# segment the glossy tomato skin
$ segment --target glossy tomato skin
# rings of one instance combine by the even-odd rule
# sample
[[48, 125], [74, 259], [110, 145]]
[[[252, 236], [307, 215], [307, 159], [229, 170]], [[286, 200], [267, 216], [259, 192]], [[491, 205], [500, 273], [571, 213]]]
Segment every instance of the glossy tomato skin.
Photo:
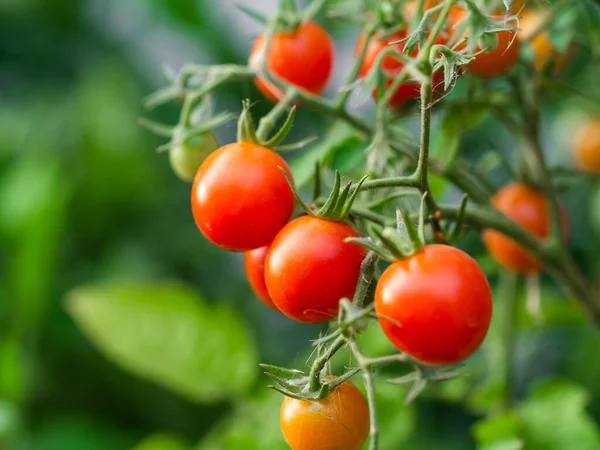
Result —
[[[406, 31], [401, 31], [385, 38], [381, 38], [377, 35], [370, 39], [367, 46], [364, 59], [359, 72], [359, 77], [365, 77], [377, 61], [378, 55], [386, 48], [390, 46], [401, 52], [405, 43], [393, 44], [388, 43], [402, 40], [407, 36]], [[399, 108], [409, 100], [420, 98], [420, 84], [413, 81], [407, 81], [399, 86], [391, 97], [389, 106], [394, 109]], [[381, 63], [381, 68], [387, 76], [386, 83], [388, 89], [393, 83], [393, 77], [401, 72], [404, 67], [404, 62], [390, 55], [385, 57]], [[435, 91], [439, 93], [443, 79], [443, 72], [436, 72], [433, 76], [433, 84]], [[355, 49], [355, 53], [358, 57], [362, 52], [366, 42], [366, 36], [364, 32], [359, 37]], [[379, 93], [375, 89], [372, 96], [377, 100]], [[438, 43], [442, 43], [443, 39], [440, 35], [438, 39]], [[418, 52], [415, 50], [411, 56], [413, 57], [417, 56]]]
[[583, 124], [580, 128], [575, 138], [574, 154], [577, 165], [583, 170], [592, 173], [600, 173], [600, 119], [596, 119]]
[[198, 136], [193, 137], [186, 142], [182, 144], [177, 145], [169, 150], [169, 159], [172, 170], [182, 181], [191, 182], [194, 178], [195, 174], [202, 163], [209, 155], [219, 147], [217, 140], [213, 133], [209, 131]]
[[[327, 31], [315, 22], [309, 21], [301, 23], [295, 31], [278, 32], [273, 35], [267, 62], [267, 66], [271, 73], [308, 92], [317, 95], [325, 89], [332, 71], [335, 51], [333, 43]], [[250, 66], [256, 69], [261, 67], [264, 56], [264, 47], [266, 43], [266, 35], [261, 35], [256, 40], [250, 54]], [[255, 81], [258, 88], [266, 97], [275, 102], [279, 101], [285, 94], [278, 88], [264, 79], [258, 78]]]
[[529, 45], [533, 51], [534, 55], [533, 66], [539, 73], [551, 62], [554, 70], [559, 71], [565, 66], [568, 60], [568, 53], [559, 53], [554, 47], [547, 31], [538, 33], [532, 38], [533, 35], [546, 20], [550, 12], [546, 9], [542, 8], [536, 9], [526, 9], [521, 12], [521, 17], [519, 21], [519, 29], [518, 36], [521, 41], [526, 41], [530, 39]]
[[368, 404], [362, 393], [351, 382], [347, 381], [332, 390], [324, 399], [317, 401], [306, 401], [285, 397], [282, 406], [280, 414], [280, 425], [286, 441], [292, 450], [360, 450], [366, 440], [370, 427]]
[[359, 278], [361, 263], [365, 256], [365, 249], [358, 244], [343, 242], [347, 238], [360, 236], [353, 228], [345, 223], [332, 221], [310, 216], [302, 216], [288, 223], [275, 238], [266, 259], [265, 278], [268, 291], [274, 303], [283, 314], [295, 320], [306, 323], [319, 323], [328, 321], [338, 316], [340, 298], [352, 298]]
[[[543, 193], [519, 182], [514, 182], [504, 187], [496, 193], [492, 199], [493, 206], [517, 223], [528, 232], [537, 237], [543, 239], [548, 236], [550, 229], [550, 213], [547, 199]], [[542, 266], [540, 261], [513, 240], [496, 231], [486, 229], [483, 234], [483, 239], [489, 253], [500, 265], [513, 272], [522, 274], [539, 272]], [[568, 217], [562, 209], [563, 230], [568, 234]]]
[[418, 253], [406, 259], [395, 262], [384, 271], [377, 285], [375, 293], [375, 310], [384, 333], [396, 348], [427, 364], [454, 364], [464, 360], [474, 352], [484, 340], [490, 324], [492, 311], [492, 297], [491, 290], [485, 275], [475, 260], [461, 250], [445, 245], [433, 244], [425, 247]]
[[245, 269], [249, 283], [257, 297], [265, 304], [273, 309], [278, 310], [268, 293], [265, 281], [265, 260], [270, 246], [263, 246], [245, 253], [244, 257]]
[[193, 216], [199, 229], [208, 240], [225, 249], [235, 251], [247, 251], [269, 244], [278, 232], [290, 218], [293, 211], [295, 199], [292, 191], [279, 167], [285, 170], [291, 176], [289, 168], [284, 159], [272, 150], [246, 142], [240, 142], [227, 145], [212, 153], [201, 165], [193, 181], [191, 200]]

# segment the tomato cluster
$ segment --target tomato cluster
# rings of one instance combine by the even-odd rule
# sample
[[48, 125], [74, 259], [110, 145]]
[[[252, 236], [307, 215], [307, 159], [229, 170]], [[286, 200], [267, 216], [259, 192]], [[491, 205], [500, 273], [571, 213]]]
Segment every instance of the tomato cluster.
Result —
[[[178, 169], [182, 176], [189, 177], [189, 167], [200, 165], [194, 177], [191, 198], [193, 216], [198, 227], [207, 239], [224, 249], [245, 253], [245, 270], [252, 289], [265, 305], [301, 323], [325, 323], [338, 317], [341, 299], [353, 299], [367, 250], [355, 240], [362, 235], [346, 217], [335, 217], [312, 212], [291, 220], [295, 204], [295, 194], [289, 184], [294, 178], [285, 160], [272, 149], [253, 141], [241, 141], [227, 145], [202, 158], [186, 153], [193, 160]], [[474, 353], [486, 337], [492, 314], [492, 293], [485, 275], [475, 260], [462, 251], [446, 244], [419, 245], [409, 256], [392, 261], [377, 281], [374, 294], [374, 308], [381, 328], [394, 346], [423, 364], [434, 365], [459, 363]], [[257, 87], [268, 98], [277, 103], [284, 95], [280, 80], [306, 93], [318, 96], [326, 87], [333, 67], [334, 46], [327, 32], [315, 22], [305, 21], [293, 29], [274, 32], [266, 54], [267, 36], [259, 36], [252, 49], [249, 62]], [[281, 408], [281, 426], [288, 444], [295, 450], [322, 448], [341, 449], [360, 449], [369, 431], [369, 412], [365, 397], [347, 380], [334, 388], [324, 399], [307, 401], [286, 397]], [[409, 29], [405, 28], [390, 33], [379, 30], [372, 35], [361, 34], [356, 45], [356, 56], [363, 58], [357, 75], [364, 78], [374, 70], [380, 70], [385, 83], [372, 91], [378, 101], [405, 66], [402, 54]], [[492, 202], [495, 207], [535, 236], [544, 239], [549, 233], [549, 207], [543, 194], [520, 183], [513, 183], [497, 193]], [[496, 77], [509, 71], [519, 57], [520, 45], [516, 29], [497, 32], [495, 44], [478, 42], [475, 57], [464, 68], [476, 77]], [[486, 230], [483, 237], [489, 252], [502, 266], [519, 273], [531, 273], [541, 270], [540, 262], [516, 243], [496, 231]], [[469, 12], [454, 5], [450, 10], [448, 23], [436, 39], [437, 44], [457, 43], [469, 32], [460, 27]], [[589, 128], [578, 153], [588, 169], [600, 171], [599, 151], [585, 147], [595, 139], [600, 148], [600, 128]], [[420, 95], [419, 81], [410, 77], [390, 94], [389, 107], [397, 108]], [[444, 74], [437, 72], [432, 75], [434, 89], [441, 85]], [[408, 2], [405, 15], [409, 20], [415, 5]], [[436, 1], [425, 2], [425, 8], [435, 7]], [[409, 56], [415, 58], [420, 50], [417, 46]], [[391, 54], [381, 58], [385, 49], [392, 49]]]

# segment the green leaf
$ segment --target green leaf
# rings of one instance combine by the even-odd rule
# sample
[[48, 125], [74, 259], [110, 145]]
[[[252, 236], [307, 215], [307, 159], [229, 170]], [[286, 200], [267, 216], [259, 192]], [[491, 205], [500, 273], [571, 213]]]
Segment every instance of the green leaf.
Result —
[[479, 447], [480, 450], [524, 450], [525, 446], [524, 442], [520, 439], [516, 438], [510, 438], [505, 440], [492, 442]]
[[15, 432], [19, 425], [19, 415], [16, 406], [12, 404], [0, 399], [0, 447], [7, 442]]
[[486, 105], [481, 106], [465, 105], [460, 104], [451, 106], [446, 113], [439, 128], [439, 131], [433, 136], [432, 143], [432, 156], [444, 165], [447, 166], [451, 165], [459, 151], [460, 145], [460, 139], [463, 132], [468, 129], [473, 128], [482, 122], [490, 108]]
[[190, 450], [191, 447], [184, 443], [182, 439], [176, 436], [168, 434], [153, 434], [134, 447], [132, 450]]
[[545, 450], [596, 450], [600, 448], [600, 431], [597, 424], [585, 409], [589, 396], [585, 389], [567, 380], [551, 379], [538, 386], [520, 409], [520, 414], [525, 432], [526, 448]]
[[252, 337], [236, 312], [226, 305], [210, 305], [201, 297], [189, 289], [176, 284], [141, 284], [122, 282], [76, 288], [68, 296], [67, 309], [84, 334], [107, 358], [134, 374], [152, 381], [195, 402], [212, 402], [234, 397], [246, 391], [253, 383], [257, 374], [257, 356]]
[[478, 444], [481, 445], [491, 444], [495, 442], [504, 442], [508, 439], [514, 439], [520, 435], [520, 425], [519, 418], [516, 413], [509, 411], [498, 414], [493, 417], [484, 419], [476, 423], [473, 428], [473, 434]]
[[317, 144], [306, 151], [299, 157], [291, 161], [290, 165], [297, 188], [302, 188], [313, 178], [316, 161], [321, 161], [322, 167], [329, 166], [332, 160], [340, 153], [353, 152], [358, 152], [362, 142], [358, 133], [351, 126], [337, 121], [330, 129], [326, 136]]

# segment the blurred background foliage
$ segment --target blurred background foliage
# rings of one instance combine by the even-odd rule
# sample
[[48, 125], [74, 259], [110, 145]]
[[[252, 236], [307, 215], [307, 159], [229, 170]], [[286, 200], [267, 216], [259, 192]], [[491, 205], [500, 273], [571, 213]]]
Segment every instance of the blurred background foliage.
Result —
[[[302, 366], [310, 354], [308, 340], [317, 336], [318, 328], [296, 324], [265, 307], [252, 294], [245, 279], [241, 255], [227, 253], [208, 244], [196, 229], [189, 210], [189, 187], [172, 174], [165, 155], [152, 151], [160, 142], [136, 124], [143, 96], [162, 84], [161, 64], [243, 62], [259, 28], [235, 9], [234, 1], [147, 0], [141, 3], [112, 0], [0, 0], [0, 448], [14, 450], [148, 450], [285, 449], [278, 425], [280, 395], [266, 389], [257, 362]], [[469, 449], [506, 450], [523, 448], [592, 450], [600, 448], [600, 345], [580, 313], [560, 289], [546, 280], [542, 281], [543, 325], [535, 324], [525, 310], [525, 291], [519, 296], [515, 361], [511, 369], [514, 393], [523, 402], [503, 415], [486, 415], [501, 402], [506, 388], [495, 374], [506, 370], [497, 346], [499, 329], [491, 333], [482, 352], [469, 362], [469, 371], [486, 377], [463, 378], [430, 388], [415, 405], [403, 406], [404, 389], [378, 383], [383, 449]], [[585, 183], [564, 194], [572, 221], [572, 249], [592, 277], [600, 265], [600, 191]], [[318, 156], [337, 166], [355, 164], [341, 156], [340, 149], [360, 151], [362, 143], [340, 126], [293, 164], [297, 179], [306, 177]], [[546, 143], [553, 162], [568, 164], [563, 137], [580, 105], [551, 98], [545, 108]], [[269, 106], [249, 84], [231, 85], [217, 96], [219, 109], [238, 109], [242, 97], [256, 99], [255, 114], [263, 114]], [[461, 141], [463, 151], [477, 158], [488, 135], [509, 149], [514, 143], [490, 123], [483, 138], [480, 131], [466, 132]], [[333, 26], [340, 60], [335, 72], [338, 80], [348, 70], [356, 29]], [[320, 116], [302, 110], [293, 132], [298, 136], [325, 132]], [[495, 287], [499, 270], [484, 254], [478, 237], [470, 234], [463, 245], [483, 263]], [[392, 350], [374, 326], [362, 339], [367, 352], [379, 355]], [[573, 84], [587, 79], [585, 56], [578, 57], [564, 77]], [[176, 106], [158, 111], [161, 121], [176, 123]], [[234, 124], [218, 131], [222, 143], [234, 140]], [[274, 9], [276, 1], [251, 2], [265, 13]], [[455, 198], [440, 179], [436, 182], [437, 192]], [[446, 136], [438, 134], [436, 152], [443, 152]], [[348, 354], [337, 359], [338, 368], [349, 363]]]

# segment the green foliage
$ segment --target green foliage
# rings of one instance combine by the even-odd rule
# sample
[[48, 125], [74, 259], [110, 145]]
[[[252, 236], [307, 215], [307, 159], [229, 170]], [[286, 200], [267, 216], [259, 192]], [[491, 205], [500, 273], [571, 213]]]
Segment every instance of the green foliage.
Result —
[[[79, 287], [68, 295], [67, 308], [76, 322], [92, 342], [110, 359], [133, 373], [162, 385], [194, 401], [201, 402], [212, 402], [228, 398], [234, 398], [251, 386], [256, 376], [257, 356], [252, 339], [236, 311], [226, 305], [210, 305], [193, 291], [177, 285], [157, 284], [114, 283], [100, 286]], [[233, 371], [231, 361], [236, 363]]]
[[137, 445], [131, 450], [190, 450], [190, 447], [186, 444], [177, 436], [166, 434], [155, 434], [150, 436]]

